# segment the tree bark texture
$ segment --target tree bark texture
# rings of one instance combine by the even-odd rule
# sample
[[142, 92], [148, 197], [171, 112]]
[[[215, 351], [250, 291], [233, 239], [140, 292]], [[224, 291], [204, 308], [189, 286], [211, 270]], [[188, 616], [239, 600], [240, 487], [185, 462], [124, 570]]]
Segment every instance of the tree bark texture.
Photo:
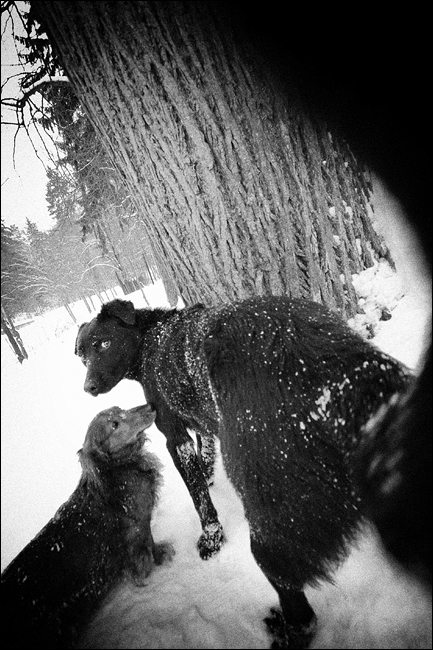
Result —
[[35, 0], [31, 5], [48, 34], [83, 105], [127, 185], [146, 228], [158, 261], [166, 265], [187, 305], [199, 301], [209, 304], [266, 294], [281, 294], [305, 297], [321, 302], [349, 317], [355, 310], [355, 297], [350, 275], [372, 265], [372, 257], [387, 256], [387, 251], [373, 229], [367, 213], [368, 181], [346, 143], [309, 118], [297, 97], [296, 90], [280, 83], [253, 49], [221, 17], [220, 2], [61, 2]]

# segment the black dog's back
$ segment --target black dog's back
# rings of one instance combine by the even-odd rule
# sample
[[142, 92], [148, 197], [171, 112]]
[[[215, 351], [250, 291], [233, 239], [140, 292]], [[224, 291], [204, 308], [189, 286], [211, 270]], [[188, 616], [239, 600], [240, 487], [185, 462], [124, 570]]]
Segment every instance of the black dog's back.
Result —
[[64, 648], [73, 645], [92, 613], [111, 588], [124, 577], [129, 577], [141, 585], [155, 563], [159, 564], [172, 550], [166, 545], [155, 545], [150, 528], [150, 522], [160, 483], [160, 463], [156, 457], [142, 451], [143, 437], [142, 432], [154, 421], [154, 412], [147, 405], [124, 411], [115, 407], [102, 412], [90, 424], [80, 458], [83, 470], [79, 484], [70, 498], [40, 532], [19, 554], [4, 571], [1, 578], [3, 629], [9, 648]]

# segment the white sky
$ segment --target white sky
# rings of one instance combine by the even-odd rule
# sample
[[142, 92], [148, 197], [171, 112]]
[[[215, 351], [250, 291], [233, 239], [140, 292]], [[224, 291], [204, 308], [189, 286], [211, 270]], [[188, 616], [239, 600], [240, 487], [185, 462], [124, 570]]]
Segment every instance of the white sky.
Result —
[[[47, 178], [43, 164], [38, 158], [24, 129], [17, 134], [14, 154], [14, 138], [16, 131], [16, 127], [2, 124], [1, 129], [1, 214], [7, 226], [14, 224], [21, 228], [25, 227], [27, 217], [38, 225], [40, 229], [49, 229], [54, 223], [49, 213], [45, 198]], [[18, 60], [12, 35], [10, 21], [4, 34], [5, 15], [2, 15], [1, 70], [2, 85], [4, 80], [20, 70], [16, 65]], [[45, 149], [35, 129], [31, 128], [30, 133], [38, 154], [47, 165], [48, 159]], [[2, 93], [4, 97], [16, 96], [18, 89], [17, 81], [11, 81], [5, 87]], [[2, 121], [13, 121], [15, 112], [5, 110], [2, 106]], [[14, 27], [19, 27], [17, 21]]]

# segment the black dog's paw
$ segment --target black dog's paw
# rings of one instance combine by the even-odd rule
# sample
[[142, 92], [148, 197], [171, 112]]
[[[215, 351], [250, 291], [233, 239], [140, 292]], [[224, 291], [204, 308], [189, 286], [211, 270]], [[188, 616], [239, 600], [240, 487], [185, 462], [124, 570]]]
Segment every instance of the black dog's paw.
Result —
[[288, 624], [283, 617], [282, 611], [278, 608], [271, 608], [271, 616], [265, 618], [264, 620], [268, 628], [274, 639], [271, 645], [271, 650], [283, 650], [296, 648], [301, 649], [308, 648], [317, 628], [317, 619], [315, 615], [308, 624]]
[[198, 546], [199, 552], [201, 559], [206, 560], [215, 555], [220, 549], [225, 539], [222, 527], [218, 522], [206, 526], [206, 529], [199, 538], [197, 546]]
[[281, 609], [272, 607], [270, 610], [270, 616], [266, 617], [264, 620], [267, 626], [269, 631], [272, 635], [277, 636], [282, 628], [285, 626], [285, 622], [282, 613]]

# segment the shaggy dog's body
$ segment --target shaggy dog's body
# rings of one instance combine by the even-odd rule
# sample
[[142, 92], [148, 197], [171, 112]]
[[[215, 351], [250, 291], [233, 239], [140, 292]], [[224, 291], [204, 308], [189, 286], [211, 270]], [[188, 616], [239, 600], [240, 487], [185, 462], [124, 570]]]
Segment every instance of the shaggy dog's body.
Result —
[[127, 411], [114, 407], [98, 414], [90, 424], [83, 447], [79, 454], [82, 467], [82, 476], [76, 489], [70, 498], [32, 541], [25, 547], [3, 572], [1, 577], [3, 630], [9, 648], [60, 648], [73, 647], [88, 620], [110, 588], [127, 576], [140, 585], [156, 564], [160, 564], [172, 551], [169, 545], [155, 545], [149, 524], [160, 484], [160, 462], [155, 456], [143, 451], [144, 430], [154, 421], [155, 413], [147, 404]]
[[276, 298], [253, 299], [217, 308], [198, 306], [180, 311], [135, 310], [131, 302], [116, 300], [103, 306], [97, 318], [80, 328], [75, 348], [88, 368], [85, 389], [95, 395], [109, 390], [123, 377], [141, 381], [147, 398], [157, 409], [156, 425], [166, 435], [168, 447], [190, 491], [202, 523], [201, 550], [216, 551], [221, 541], [221, 529], [186, 427], [193, 428], [205, 437], [219, 435], [224, 466], [243, 502], [251, 531], [251, 548], [257, 562], [279, 594], [283, 617], [277, 611], [267, 623], [282, 644], [294, 644], [300, 647], [307, 643], [314, 627], [314, 615], [301, 589], [329, 575], [334, 564], [344, 556], [348, 542], [355, 536], [361, 517], [359, 501], [352, 482], [348, 462], [359, 441], [361, 428], [384, 401], [407, 385], [407, 373], [400, 365], [356, 335], [339, 318], [320, 305], [305, 300]]

